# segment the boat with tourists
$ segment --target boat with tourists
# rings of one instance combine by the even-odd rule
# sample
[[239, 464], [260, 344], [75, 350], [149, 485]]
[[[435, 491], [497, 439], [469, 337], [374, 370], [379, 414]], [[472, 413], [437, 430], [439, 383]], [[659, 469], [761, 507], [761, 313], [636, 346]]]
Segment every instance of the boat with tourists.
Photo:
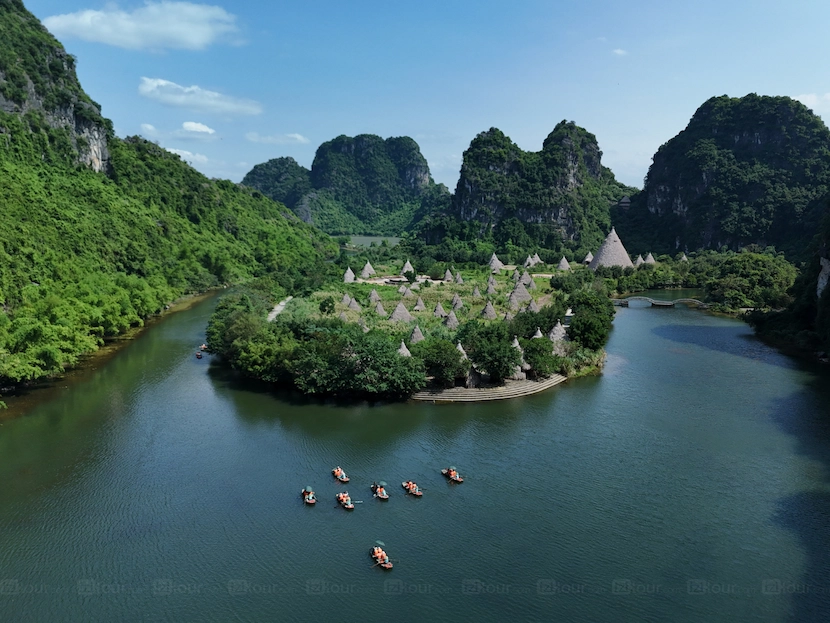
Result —
[[312, 505], [316, 504], [317, 500], [314, 492], [311, 486], [306, 486], [301, 492], [303, 500], [306, 505]]
[[388, 484], [384, 481], [372, 483], [371, 489], [375, 497], [382, 500], [388, 500], [389, 496], [385, 488]]
[[332, 472], [333, 476], [339, 480], [340, 482], [347, 483], [351, 480], [346, 474], [343, 469], [339, 466], [338, 466], [334, 468], [333, 467]]
[[423, 491], [419, 488], [417, 484], [411, 480], [400, 483], [403, 489], [409, 494], [417, 497], [421, 497], [423, 495]]
[[458, 474], [457, 470], [453, 465], [448, 468], [442, 469], [441, 473], [448, 478], [451, 482], [460, 483], [464, 482], [464, 478]]
[[385, 551], [379, 546], [374, 546], [370, 551], [370, 555], [375, 562], [375, 566], [379, 566], [386, 570], [390, 570], [394, 567]]
[[337, 493], [336, 498], [338, 502], [344, 509], [349, 510], [354, 510], [354, 504], [347, 490], [346, 492]]

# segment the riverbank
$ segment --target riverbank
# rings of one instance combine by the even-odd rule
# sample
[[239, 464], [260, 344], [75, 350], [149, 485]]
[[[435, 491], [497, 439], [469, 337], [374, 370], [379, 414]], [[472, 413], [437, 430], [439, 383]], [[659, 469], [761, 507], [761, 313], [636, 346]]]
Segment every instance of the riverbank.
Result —
[[555, 374], [550, 377], [541, 381], [529, 380], [518, 381], [512, 380], [506, 380], [504, 385], [488, 387], [471, 388], [457, 387], [445, 389], [425, 390], [411, 395], [410, 400], [418, 402], [445, 403], [468, 402], [486, 402], [520, 397], [539, 393], [568, 380], [564, 375]]

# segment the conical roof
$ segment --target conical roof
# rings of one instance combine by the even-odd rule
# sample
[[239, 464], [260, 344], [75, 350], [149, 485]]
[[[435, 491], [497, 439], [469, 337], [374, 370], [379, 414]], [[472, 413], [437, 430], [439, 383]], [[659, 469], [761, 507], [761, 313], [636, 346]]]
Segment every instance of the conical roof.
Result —
[[517, 301], [523, 302], [532, 300], [532, 297], [529, 293], [526, 287], [519, 281], [514, 288], [510, 296], [516, 295]]
[[464, 281], [460, 273], [461, 272], [457, 272], [455, 278], [455, 283], [460, 285], [465, 283], [464, 282]]
[[543, 262], [539, 256], [538, 253], [535, 253], [532, 259], [533, 259], [536, 265], [544, 263]]
[[489, 266], [491, 270], [498, 270], [502, 269], [504, 265], [499, 259], [494, 252], [491, 257], [489, 262]]
[[406, 298], [410, 298], [414, 296], [414, 295], [410, 288], [405, 288], [405, 290], [403, 293], [403, 297]]
[[390, 321], [397, 322], [410, 322], [414, 319], [406, 308], [402, 302], [399, 302], [390, 317]]
[[532, 281], [532, 277], [531, 276], [526, 269], [521, 276], [520, 281], [520, 283], [527, 285]]
[[517, 281], [519, 280], [521, 275], [520, 274], [517, 269], [514, 269], [514, 272], [513, 272], [511, 277], [513, 281]]
[[567, 339], [567, 335], [566, 331], [564, 327], [561, 323], [561, 321], [557, 321], [557, 324], [553, 327], [547, 337], [553, 342], [563, 341]]
[[347, 317], [345, 313], [346, 312], [340, 312], [339, 317], [340, 320], [344, 322], [348, 321], [347, 320]]
[[426, 339], [422, 332], [419, 326], [417, 324], [410, 335], [410, 343], [415, 344]]
[[512, 313], [508, 312], [506, 312], [503, 318], [504, 321], [509, 321], [513, 319], [514, 317], [514, 315]]
[[493, 295], [497, 292], [493, 284], [489, 284], [487, 288], [486, 293], [488, 295]]
[[433, 313], [434, 317], [443, 318], [447, 316], [447, 315], [440, 302], [440, 300], [436, 305]]
[[[463, 347], [460, 342], [458, 342], [456, 348], [461, 354], [462, 355], [462, 359], [468, 359], [468, 357]], [[453, 469], [455, 468], [450, 468]]]
[[489, 276], [488, 277], [488, 282], [487, 280], [488, 285], [496, 285], [497, 282], [495, 278], [491, 275]]
[[642, 255], [638, 255], [633, 264], [635, 266], [633, 267], [638, 267], [644, 263], [644, 261], [642, 257]]
[[382, 317], [386, 317], [388, 315], [380, 301], [378, 301], [375, 306], [375, 313]]
[[346, 293], [341, 300], [341, 304], [344, 305], [348, 306], [351, 301], [351, 298], [348, 293]]
[[376, 275], [376, 272], [369, 261], [367, 261], [360, 274], [361, 278], [366, 279], [372, 276]]
[[647, 264], [656, 264], [655, 258], [653, 256], [651, 252], [649, 252], [644, 261]]
[[481, 296], [480, 290], [479, 290], [478, 286], [475, 286], [472, 295], [473, 297], [480, 298]]
[[447, 281], [453, 281], [454, 278], [451, 271], [448, 268], [445, 273], [444, 280]]
[[585, 257], [582, 263], [585, 264], [590, 264], [594, 257], [593, 253], [589, 251]]
[[454, 306], [462, 299], [458, 293], [454, 293], [450, 303]]
[[681, 255], [680, 261], [687, 262], [689, 261], [685, 253], [685, 252]]
[[454, 329], [458, 328], [459, 324], [458, 320], [453, 310], [451, 310], [448, 315], [444, 322], [445, 326], [446, 326], [450, 329]]
[[512, 342], [512, 346], [517, 349], [521, 352], [523, 353], [524, 352], [518, 340], [517, 336], [514, 335], [514, 338]]
[[540, 309], [535, 300], [531, 300], [528, 306], [528, 311], [535, 313], [539, 313]]
[[425, 309], [425, 305], [421, 298], [419, 296], [413, 310], [414, 311], [422, 311]]
[[381, 300], [381, 299], [376, 290], [372, 288], [371, 294], [370, 292], [369, 299], [370, 303], [375, 303]]
[[538, 339], [544, 337], [539, 327], [537, 327], [537, 329], [533, 336], [532, 335], [532, 339]]
[[402, 269], [400, 274], [403, 275], [407, 272], [412, 272], [414, 273], [415, 271], [409, 260], [407, 260]]
[[343, 278], [343, 282], [346, 283], [353, 283], [355, 280], [355, 275], [351, 268], [347, 266], [347, 269], [344, 274]]
[[464, 306], [463, 300], [459, 296], [456, 301], [456, 299], [454, 299], [453, 308], [454, 310], [458, 310]]
[[527, 289], [529, 290], [533, 290], [537, 289], [537, 287], [532, 277], [529, 282], [527, 284]]
[[481, 314], [485, 318], [490, 320], [494, 320], [497, 316], [495, 310], [492, 305], [492, 303], [488, 300]]
[[399, 294], [404, 294], [408, 288], [404, 285], [401, 285], [397, 290]]
[[557, 266], [557, 270], [563, 271], [567, 271], [571, 270], [570, 264], [569, 263], [565, 257], [563, 256]]
[[352, 299], [348, 305], [349, 309], [354, 311], [359, 312], [361, 311], [361, 307], [355, 299]]
[[533, 258], [532, 258], [529, 254], [523, 264], [525, 268], [533, 266], [534, 264]]
[[631, 260], [614, 228], [612, 229], [598, 250], [589, 266], [592, 270], [596, 270], [599, 266], [612, 266], [633, 267]]
[[403, 341], [402, 341], [398, 350], [398, 354], [404, 357], [410, 357], [412, 356], [410, 352]]

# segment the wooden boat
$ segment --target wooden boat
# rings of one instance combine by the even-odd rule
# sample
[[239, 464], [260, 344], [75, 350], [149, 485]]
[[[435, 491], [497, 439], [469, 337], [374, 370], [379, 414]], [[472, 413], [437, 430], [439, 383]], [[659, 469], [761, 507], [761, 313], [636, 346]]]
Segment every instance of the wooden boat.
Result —
[[197, 359], [201, 359], [203, 356], [201, 351], [197, 351], [195, 354]]
[[346, 510], [354, 510], [354, 505], [351, 500], [350, 496], [346, 493], [341, 493], [336, 495], [337, 502]]
[[392, 570], [393, 566], [392, 562], [388, 560], [388, 556], [386, 559], [386, 562], [381, 562], [380, 556], [376, 554], [375, 548], [370, 549], [370, 554], [371, 558], [375, 561], [376, 565], [382, 568], [388, 570]]
[[406, 487], [407, 483], [402, 481], [401, 485], [408, 494], [418, 497], [422, 497], [423, 493], [417, 486], [417, 483], [413, 491]]
[[[385, 500], [389, 500], [389, 495], [385, 490], [386, 484], [383, 480], [379, 483], [372, 483], [371, 489], [373, 493], [378, 499]], [[378, 490], [383, 487], [383, 491], [380, 493], [378, 493]]]
[[[459, 475], [453, 466], [449, 468], [441, 469], [441, 473], [447, 477], [451, 481], [457, 483], [462, 483], [465, 479]], [[456, 472], [454, 476], [450, 475], [450, 471]]]
[[207, 346], [204, 342], [200, 347], [200, 350], [204, 351], [207, 350]]
[[333, 468], [332, 471], [333, 476], [341, 482], [346, 483], [347, 483], [351, 480], [349, 478], [341, 468], [341, 472], [339, 476], [336, 473], [336, 472], [338, 468]]
[[307, 487], [301, 491], [301, 495], [305, 504], [312, 505], [316, 504], [317, 499], [311, 487]]

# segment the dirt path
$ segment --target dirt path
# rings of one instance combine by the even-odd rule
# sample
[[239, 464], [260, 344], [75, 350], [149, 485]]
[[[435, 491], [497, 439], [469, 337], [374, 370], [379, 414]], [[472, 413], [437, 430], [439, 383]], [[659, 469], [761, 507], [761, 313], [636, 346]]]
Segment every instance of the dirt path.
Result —
[[289, 296], [277, 304], [269, 314], [267, 318], [268, 322], [272, 321], [282, 312], [289, 301], [293, 299], [293, 296]]

